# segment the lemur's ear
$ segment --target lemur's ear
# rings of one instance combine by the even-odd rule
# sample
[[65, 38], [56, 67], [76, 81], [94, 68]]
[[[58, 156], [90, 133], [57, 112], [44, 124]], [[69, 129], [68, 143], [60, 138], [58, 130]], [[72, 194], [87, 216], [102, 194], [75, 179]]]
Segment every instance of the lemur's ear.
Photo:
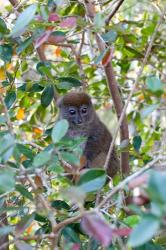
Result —
[[61, 97], [59, 97], [56, 102], [58, 108], [61, 108], [63, 101], [63, 96]]

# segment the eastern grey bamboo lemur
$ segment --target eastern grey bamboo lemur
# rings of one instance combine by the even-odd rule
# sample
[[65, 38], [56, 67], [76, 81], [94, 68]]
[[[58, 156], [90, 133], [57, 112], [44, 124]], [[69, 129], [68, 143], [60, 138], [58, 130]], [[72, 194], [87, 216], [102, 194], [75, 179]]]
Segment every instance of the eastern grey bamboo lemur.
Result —
[[[88, 168], [103, 167], [105, 162], [106, 157], [109, 149], [110, 144], [112, 140], [112, 136], [106, 127], [100, 120], [96, 113], [94, 108], [92, 104], [90, 96], [84, 92], [70, 92], [61, 98], [58, 102], [58, 106], [60, 111], [59, 116], [60, 119], [66, 119], [69, 123], [69, 127], [68, 131], [67, 136], [72, 137], [84, 137], [87, 139], [83, 145], [83, 155], [86, 159], [86, 167]], [[107, 173], [111, 178], [116, 174], [120, 167], [120, 164], [115, 148], [114, 148], [110, 158]]]

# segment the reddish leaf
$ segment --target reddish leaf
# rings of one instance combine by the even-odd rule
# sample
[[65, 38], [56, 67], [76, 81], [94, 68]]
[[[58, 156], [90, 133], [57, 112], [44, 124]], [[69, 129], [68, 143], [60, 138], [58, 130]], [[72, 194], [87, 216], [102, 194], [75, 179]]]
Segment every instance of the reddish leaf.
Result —
[[112, 230], [108, 224], [97, 214], [90, 214], [86, 215], [82, 218], [81, 225], [83, 229], [88, 235], [93, 237], [97, 240], [101, 242], [101, 244], [105, 247], [109, 246], [110, 242], [111, 244], [112, 236]]
[[59, 34], [56, 35], [54, 34], [49, 36], [48, 41], [50, 44], [53, 43], [57, 43], [64, 42], [66, 39], [64, 35], [57, 35]]
[[48, 40], [48, 38], [50, 35], [52, 31], [50, 30], [45, 31], [36, 41], [35, 44], [35, 48], [37, 48], [41, 46], [42, 44]]
[[141, 206], [149, 203], [149, 201], [148, 197], [145, 197], [141, 195], [139, 196], [137, 196], [133, 197], [133, 203], [138, 206]]
[[148, 175], [147, 174], [143, 174], [143, 175], [137, 177], [130, 181], [128, 184], [129, 189], [135, 189], [133, 188], [141, 186], [146, 183], [148, 179]]
[[36, 15], [35, 18], [35, 20], [39, 21], [43, 21], [43, 20], [42, 16], [38, 15]]
[[48, 21], [51, 22], [55, 22], [60, 21], [60, 20], [59, 16], [55, 13], [51, 13], [48, 18]]
[[112, 57], [113, 53], [113, 48], [112, 50], [111, 48], [107, 50], [102, 60], [102, 64], [103, 66], [107, 66], [107, 65], [110, 61]]
[[73, 244], [73, 245], [71, 250], [79, 250], [80, 248], [80, 244], [77, 243]]
[[72, 27], [76, 26], [76, 21], [77, 21], [76, 17], [67, 17], [67, 18], [63, 20], [60, 24], [61, 27], [64, 28], [74, 28]]
[[44, 186], [43, 183], [41, 176], [37, 175], [34, 177], [34, 181], [36, 185], [38, 188], [42, 188]]
[[131, 228], [127, 228], [126, 226], [126, 228], [112, 229], [112, 231], [113, 235], [122, 236], [127, 236], [131, 233], [132, 229]]

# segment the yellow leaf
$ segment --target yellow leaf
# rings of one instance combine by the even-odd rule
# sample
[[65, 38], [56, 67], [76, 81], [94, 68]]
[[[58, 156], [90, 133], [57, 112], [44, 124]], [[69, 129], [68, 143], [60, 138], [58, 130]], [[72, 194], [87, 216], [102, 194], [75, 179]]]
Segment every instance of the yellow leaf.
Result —
[[33, 229], [34, 229], [35, 223], [32, 223], [26, 230], [26, 232], [28, 235], [32, 233]]
[[54, 51], [54, 53], [57, 57], [61, 57], [61, 48], [60, 47], [56, 47]]
[[6, 78], [5, 72], [3, 68], [1, 66], [0, 71], [0, 80], [4, 81]]
[[6, 67], [8, 71], [12, 71], [14, 68], [13, 69], [13, 64], [12, 63], [8, 63], [7, 62]]
[[43, 187], [43, 185], [42, 178], [38, 175], [37, 174], [34, 178], [35, 183], [38, 188]]
[[0, 94], [2, 94], [6, 92], [6, 91], [4, 87], [0, 85]]
[[21, 163], [27, 159], [27, 157], [23, 155], [22, 155], [20, 159]]
[[33, 132], [37, 135], [41, 135], [43, 132], [44, 131], [40, 128], [37, 127], [33, 128]]
[[166, 99], [166, 93], [163, 93], [162, 97], [165, 99]]
[[138, 99], [138, 101], [144, 101], [145, 98], [143, 94], [141, 94], [137, 97]]
[[19, 120], [23, 120], [25, 117], [25, 113], [23, 108], [19, 108], [17, 114], [16, 115], [16, 119]]

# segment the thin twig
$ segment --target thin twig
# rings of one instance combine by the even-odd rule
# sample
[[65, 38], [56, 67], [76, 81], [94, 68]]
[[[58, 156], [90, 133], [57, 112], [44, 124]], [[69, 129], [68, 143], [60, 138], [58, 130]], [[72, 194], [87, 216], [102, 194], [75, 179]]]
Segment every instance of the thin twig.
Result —
[[75, 57], [75, 59], [80, 71], [80, 75], [82, 80], [82, 86], [84, 90], [86, 89], [87, 85], [87, 83], [86, 78], [87, 78], [85, 74], [84, 73], [83, 67], [80, 59], [80, 54], [77, 53], [74, 46], [71, 46], [71, 49]]
[[56, 236], [52, 233], [48, 234], [46, 234], [27, 236], [21, 236], [15, 237], [15, 239], [10, 241], [9, 243], [5, 243], [0, 246], [0, 250], [4, 249], [6, 247], [10, 244], [10, 245], [15, 243], [20, 240], [25, 241], [36, 240], [51, 239], [55, 237]]
[[20, 5], [19, 4], [17, 0], [9, 0], [9, 1], [14, 8], [18, 6], [16, 5]]
[[0, 101], [3, 106], [4, 112], [6, 118], [6, 122], [9, 130], [11, 134], [14, 134], [13, 129], [12, 122], [11, 124], [10, 118], [7, 107], [6, 106], [5, 102], [2, 96], [0, 94]]
[[80, 46], [78, 50], [78, 55], [80, 56], [83, 48], [85, 37], [85, 30], [83, 30], [82, 35]]
[[121, 190], [132, 180], [141, 175], [146, 171], [153, 167], [155, 163], [161, 160], [165, 161], [166, 160], [166, 156], [161, 156], [161, 155], [157, 157], [150, 162], [146, 164], [143, 168], [133, 174], [129, 176], [121, 182], [114, 188], [113, 189], [100, 203], [97, 208], [99, 209], [105, 205], [105, 203], [107, 203], [113, 195], [120, 191]]
[[29, 145], [40, 150], [44, 150], [44, 147], [43, 147], [39, 145], [34, 142], [30, 141], [32, 142], [28, 141], [26, 141], [20, 142], [18, 141], [18, 143], [21, 143], [25, 145]]
[[120, 0], [115, 7], [106, 20], [105, 22], [107, 26], [108, 25], [113, 16], [114, 16], [122, 4], [123, 4], [124, 0]]

